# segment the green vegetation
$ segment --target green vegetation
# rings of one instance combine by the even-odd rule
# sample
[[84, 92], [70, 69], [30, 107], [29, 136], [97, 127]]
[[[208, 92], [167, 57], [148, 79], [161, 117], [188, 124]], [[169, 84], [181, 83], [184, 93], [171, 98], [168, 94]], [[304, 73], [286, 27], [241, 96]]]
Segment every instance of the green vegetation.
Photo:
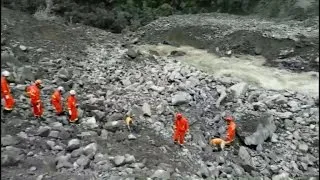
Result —
[[[319, 0], [315, 0], [315, 4], [311, 4], [312, 10], [299, 8], [295, 8], [295, 3], [291, 0], [285, 0], [281, 1], [277, 0], [55, 0], [52, 2], [52, 0], [2, 0], [2, 5], [8, 8], [24, 11], [32, 14], [36, 14], [37, 10], [41, 9], [48, 8], [46, 4], [51, 4], [50, 11], [44, 11], [65, 18], [63, 19], [69, 23], [81, 23], [99, 28], [111, 30], [113, 32], [118, 33], [126, 29], [135, 31], [138, 27], [145, 25], [151, 21], [163, 16], [168, 16], [174, 14], [205, 13], [208, 12], [218, 12], [245, 15], [254, 13], [262, 15], [266, 17], [282, 17], [291, 16], [296, 19], [305, 16], [307, 11], [313, 13], [312, 15], [319, 15]], [[46, 16], [42, 13], [38, 13], [42, 17]]]

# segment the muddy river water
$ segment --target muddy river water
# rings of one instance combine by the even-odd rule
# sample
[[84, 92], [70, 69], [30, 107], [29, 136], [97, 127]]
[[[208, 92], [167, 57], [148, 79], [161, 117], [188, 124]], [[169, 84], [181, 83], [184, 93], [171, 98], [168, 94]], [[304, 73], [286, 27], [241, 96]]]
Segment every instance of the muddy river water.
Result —
[[136, 48], [142, 51], [147, 51], [152, 50], [158, 52], [160, 56], [168, 56], [172, 50], [181, 51], [187, 53], [183, 56], [173, 57], [182, 63], [186, 63], [213, 75], [217, 77], [222, 76], [231, 76], [241, 80], [267, 89], [280, 90], [287, 90], [294, 91], [313, 96], [317, 96], [319, 91], [319, 72], [309, 72], [295, 73], [288, 70], [285, 70], [273, 67], [263, 66], [265, 59], [260, 56], [252, 56], [248, 55], [225, 57], [220, 57], [214, 54], [206, 52], [206, 50], [198, 49], [188, 46], [184, 46], [176, 47], [168, 45], [164, 45], [142, 45]]

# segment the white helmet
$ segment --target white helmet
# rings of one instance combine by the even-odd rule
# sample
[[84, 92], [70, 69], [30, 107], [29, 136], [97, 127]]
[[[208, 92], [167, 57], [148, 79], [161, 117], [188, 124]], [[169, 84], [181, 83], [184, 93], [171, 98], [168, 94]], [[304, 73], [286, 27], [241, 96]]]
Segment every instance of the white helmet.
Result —
[[9, 72], [5, 70], [5, 71], [2, 72], [2, 75], [6, 77], [10, 76], [10, 72]]
[[70, 95], [75, 95], [76, 94], [75, 90], [70, 90]]
[[62, 91], [64, 91], [64, 88], [61, 86], [60, 85], [57, 89], [57, 90]]

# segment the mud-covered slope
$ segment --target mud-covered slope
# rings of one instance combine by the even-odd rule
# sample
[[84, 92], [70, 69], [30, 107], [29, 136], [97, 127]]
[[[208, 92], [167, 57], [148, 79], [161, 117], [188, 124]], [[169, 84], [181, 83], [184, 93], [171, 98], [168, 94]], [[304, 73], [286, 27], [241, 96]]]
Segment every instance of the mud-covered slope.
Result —
[[318, 71], [319, 63], [317, 59], [319, 55], [318, 48], [319, 50], [319, 22], [318, 18], [310, 19], [303, 21], [291, 21], [267, 20], [260, 18], [247, 16], [245, 17], [214, 13], [215, 14], [181, 15], [177, 15], [159, 19], [151, 23], [144, 27], [140, 28], [140, 32], [142, 41], [148, 43], [167, 43], [175, 45], [187, 45], [206, 50], [221, 55], [226, 55], [229, 50], [234, 54], [239, 54], [262, 55], [269, 61], [265, 65], [294, 70], [298, 72], [303, 71]]
[[[318, 174], [319, 160], [318, 155], [319, 127], [318, 98], [289, 91], [269, 91], [232, 80], [228, 77], [216, 78], [194, 68], [177, 62], [174, 57], [159, 57], [143, 51], [139, 53], [127, 46], [140, 41], [125, 35], [116, 35], [100, 30], [83, 26], [65, 26], [36, 21], [23, 13], [2, 9], [1, 22], [3, 37], [1, 70], [6, 69], [12, 72], [15, 83], [10, 84], [16, 101], [15, 111], [8, 115], [1, 114], [1, 152], [2, 179], [140, 179], [154, 178], [167, 179], [187, 179], [253, 177], [277, 178], [281, 176], [298, 177], [312, 177]], [[73, 125], [66, 124], [66, 117], [56, 117], [51, 110], [49, 98], [54, 89], [61, 84], [66, 90], [75, 89], [79, 100], [81, 116], [79, 124]], [[43, 79], [42, 98], [45, 106], [44, 121], [38, 121], [31, 116], [28, 101], [23, 94], [25, 85], [36, 77]], [[213, 152], [207, 141], [211, 138], [224, 135], [225, 123], [221, 117], [230, 112], [237, 118], [239, 134], [233, 145], [220, 152]], [[185, 148], [179, 148], [172, 143], [172, 121], [174, 113], [181, 111], [190, 121], [191, 127]], [[247, 134], [262, 133], [261, 129], [255, 126], [260, 123], [249, 123], [266, 113], [272, 117], [269, 124], [262, 124], [267, 130], [268, 139], [259, 138], [259, 143], [251, 143], [250, 148], [244, 144]], [[138, 127], [131, 136], [124, 125], [123, 117], [129, 110], [135, 114]], [[42, 26], [49, 27], [48, 33], [43, 30], [44, 38], [34, 35]]]

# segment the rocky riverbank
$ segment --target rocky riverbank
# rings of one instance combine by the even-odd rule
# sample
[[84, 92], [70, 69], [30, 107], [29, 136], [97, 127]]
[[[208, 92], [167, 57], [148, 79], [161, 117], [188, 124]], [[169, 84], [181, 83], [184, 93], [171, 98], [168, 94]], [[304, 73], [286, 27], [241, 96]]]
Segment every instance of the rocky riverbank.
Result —
[[[137, 52], [130, 48], [132, 44], [144, 42], [134, 37], [117, 35], [85, 26], [76, 26], [64, 27], [53, 23], [38, 22], [22, 13], [2, 9], [2, 54], [2, 68], [14, 72], [12, 78], [17, 82], [10, 84], [17, 103], [13, 112], [7, 116], [2, 114], [1, 135], [1, 161], [2, 169], [1, 178], [6, 179], [129, 179], [149, 178], [172, 179], [188, 179], [250, 177], [264, 177], [264, 179], [280, 179], [280, 177], [314, 177], [318, 175], [319, 161], [318, 155], [319, 129], [318, 98], [287, 91], [268, 91], [243, 82], [237, 82], [228, 77], [216, 78], [194, 68], [176, 61], [174, 57], [161, 57], [145, 52]], [[49, 98], [54, 89], [61, 84], [67, 90], [76, 89], [81, 111], [80, 125], [67, 125], [65, 117], [57, 118], [50, 109]], [[45, 86], [41, 94], [45, 105], [45, 121], [39, 122], [31, 117], [28, 101], [22, 93], [27, 81], [42, 78]], [[234, 145], [221, 152], [212, 151], [208, 143], [209, 138], [224, 135], [225, 125], [221, 117], [227, 113], [231, 113], [236, 117], [238, 126], [238, 137]], [[186, 148], [180, 149], [171, 142], [173, 114], [178, 111], [182, 112], [192, 124], [190, 134], [187, 138]], [[135, 114], [138, 127], [131, 135], [124, 126], [123, 117], [129, 110]]]
[[229, 56], [233, 54], [237, 55], [241, 54], [248, 55], [261, 55], [267, 59], [265, 65], [280, 68], [289, 69], [296, 72], [319, 71], [319, 27], [319, 23], [318, 19], [310, 19], [303, 21], [290, 21], [268, 20], [262, 18], [246, 16], [244, 17], [225, 14], [212, 13], [210, 14], [186, 15], [178, 15], [167, 17], [163, 17], [141, 28], [139, 32], [141, 39], [141, 44], [147, 43], [152, 44], [163, 43], [177, 46], [182, 45], [187, 45], [201, 49], [207, 50], [220, 56]]

